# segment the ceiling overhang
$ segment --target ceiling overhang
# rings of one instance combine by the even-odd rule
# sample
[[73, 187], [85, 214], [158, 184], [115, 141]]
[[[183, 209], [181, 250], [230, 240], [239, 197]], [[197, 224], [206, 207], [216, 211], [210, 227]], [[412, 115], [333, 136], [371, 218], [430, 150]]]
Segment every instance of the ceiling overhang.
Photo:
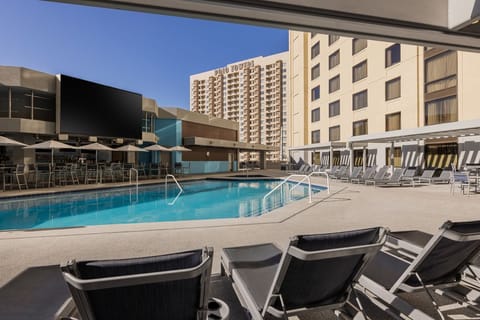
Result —
[[331, 33], [340, 35], [378, 40], [415, 44], [424, 46], [445, 47], [452, 49], [471, 51], [480, 51], [480, 26], [477, 22], [480, 15], [480, 0], [361, 0], [327, 0], [321, 1], [301, 0], [146, 0], [48, 0], [59, 2], [146, 12], [257, 25], [312, 32]]

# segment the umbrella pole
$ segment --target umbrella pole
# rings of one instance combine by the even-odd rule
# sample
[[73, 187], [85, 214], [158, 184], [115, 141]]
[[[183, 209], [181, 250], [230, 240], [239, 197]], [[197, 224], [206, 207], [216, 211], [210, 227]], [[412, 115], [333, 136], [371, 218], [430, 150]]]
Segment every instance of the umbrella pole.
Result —
[[54, 160], [54, 150], [52, 147], [51, 152], [51, 166], [53, 170]]

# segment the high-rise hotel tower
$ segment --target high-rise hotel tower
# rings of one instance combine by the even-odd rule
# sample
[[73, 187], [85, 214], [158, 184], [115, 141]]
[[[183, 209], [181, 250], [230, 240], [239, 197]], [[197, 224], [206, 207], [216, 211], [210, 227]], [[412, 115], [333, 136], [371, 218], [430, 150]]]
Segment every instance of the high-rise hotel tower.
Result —
[[[220, 118], [237, 121], [240, 125], [240, 141], [250, 143], [258, 143], [276, 147], [275, 151], [267, 152], [265, 161], [270, 162], [278, 162], [287, 158], [286, 149], [286, 129], [288, 94], [287, 82], [289, 70], [287, 62], [289, 58], [288, 51], [264, 57], [258, 57], [233, 63], [221, 68], [190, 76], [190, 105], [191, 111], [197, 112]], [[240, 162], [260, 162], [259, 154], [254, 152], [240, 154]]]

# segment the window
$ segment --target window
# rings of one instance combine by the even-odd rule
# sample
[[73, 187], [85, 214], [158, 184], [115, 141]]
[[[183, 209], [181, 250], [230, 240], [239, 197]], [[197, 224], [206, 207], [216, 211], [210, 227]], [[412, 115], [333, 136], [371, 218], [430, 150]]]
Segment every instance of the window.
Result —
[[333, 117], [339, 115], [340, 115], [340, 99], [329, 104], [329, 117]]
[[329, 128], [329, 141], [339, 141], [340, 139], [340, 126], [338, 125]]
[[46, 121], [55, 122], [56, 112], [56, 99], [55, 94], [50, 94], [41, 92], [37, 92], [33, 91], [33, 119], [38, 120]]
[[365, 120], [361, 120], [359, 121], [353, 122], [353, 134], [351, 135], [355, 136], [368, 134], [368, 121], [366, 118]]
[[[401, 167], [402, 150], [401, 147], [394, 147], [393, 158], [394, 156], [393, 162], [393, 166], [396, 167]], [[386, 148], [386, 160], [385, 162], [387, 166], [391, 166], [392, 165], [392, 161], [391, 163], [390, 158], [391, 148], [387, 147], [389, 148]]]
[[401, 78], [399, 77], [397, 78], [393, 79], [385, 83], [385, 99], [386, 101], [401, 97]]
[[400, 44], [395, 44], [386, 49], [385, 54], [385, 67], [389, 67], [400, 62], [401, 57], [401, 49]]
[[315, 65], [315, 66], [311, 68], [311, 80], [313, 80], [319, 77], [320, 75], [320, 64], [319, 64]]
[[320, 130], [316, 130], [311, 132], [311, 143], [320, 143]]
[[365, 39], [361, 39], [355, 38], [353, 39], [352, 40], [352, 55], [353, 55], [361, 51], [367, 47], [367, 40]]
[[401, 113], [399, 112], [397, 113], [389, 114], [385, 116], [386, 121], [385, 122], [386, 125], [385, 130], [386, 131], [400, 130], [401, 128]]
[[311, 59], [313, 59], [314, 58], [320, 54], [320, 44], [321, 43], [317, 42], [311, 47]]
[[9, 115], [9, 88], [4, 86], [0, 86], [0, 117], [3, 118], [7, 118]]
[[336, 35], [329, 35], [328, 38], [328, 44], [331, 45], [337, 41], [338, 39], [339, 41], [340, 36]]
[[361, 62], [353, 67], [352, 72], [352, 82], [355, 82], [360, 80], [366, 78], [368, 74], [367, 65], [367, 60], [365, 60]]
[[355, 110], [367, 107], [368, 105], [368, 90], [364, 90], [353, 95], [352, 98], [352, 109]]
[[441, 144], [429, 144], [425, 145], [424, 158], [426, 167], [435, 167], [439, 168], [450, 167], [452, 163], [457, 167], [458, 159], [458, 143], [443, 143]]
[[445, 98], [427, 102], [425, 105], [425, 125], [430, 125], [442, 123], [453, 122], [458, 120], [457, 105], [457, 99], [456, 95], [451, 97]]
[[311, 101], [314, 101], [320, 98], [320, 88], [321, 87], [318, 86], [314, 87], [311, 91]]
[[340, 75], [337, 75], [329, 80], [329, 93], [335, 92], [336, 91], [340, 89]]
[[428, 59], [425, 62], [425, 92], [429, 93], [453, 87], [457, 86], [457, 53], [454, 51], [447, 51], [443, 53]]
[[11, 88], [11, 92], [12, 96], [11, 98], [12, 110], [11, 109], [12, 114], [12, 118], [18, 118], [31, 119], [31, 111], [32, 107], [31, 104], [31, 100], [32, 91], [27, 89], [19, 88]]
[[320, 108], [316, 108], [311, 111], [311, 122], [316, 122], [320, 121]]
[[329, 69], [331, 69], [338, 65], [340, 62], [340, 52], [341, 51], [337, 50], [329, 56]]

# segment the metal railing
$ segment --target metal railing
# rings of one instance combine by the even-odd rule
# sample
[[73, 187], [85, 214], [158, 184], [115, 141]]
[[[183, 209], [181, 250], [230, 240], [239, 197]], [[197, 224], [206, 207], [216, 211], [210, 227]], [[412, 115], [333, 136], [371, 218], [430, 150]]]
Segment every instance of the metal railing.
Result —
[[167, 174], [165, 177], [165, 193], [167, 190], [167, 185], [168, 179], [169, 177], [173, 179], [173, 180], [176, 184], [179, 189], [183, 192], [184, 191], [182, 187], [178, 182], [174, 175], [170, 174]]
[[309, 174], [310, 177], [314, 175], [321, 175], [326, 177], [326, 183], [327, 193], [330, 194], [330, 180], [329, 175], [325, 172], [314, 171]]
[[135, 181], [137, 189], [138, 187], [138, 170], [134, 168], [130, 168], [129, 171], [129, 184], [132, 184], [132, 172], [136, 174], [135, 175], [136, 180]]
[[293, 174], [286, 178], [279, 184], [264, 196], [262, 202], [264, 211], [266, 208], [266, 201], [268, 197], [272, 195], [275, 191], [282, 187], [285, 184], [292, 178], [297, 177], [302, 177], [302, 178], [290, 191], [290, 192], [297, 186], [307, 179], [308, 183], [308, 187], [309, 203], [312, 203], [312, 199], [311, 182], [310, 177], [309, 175]]

